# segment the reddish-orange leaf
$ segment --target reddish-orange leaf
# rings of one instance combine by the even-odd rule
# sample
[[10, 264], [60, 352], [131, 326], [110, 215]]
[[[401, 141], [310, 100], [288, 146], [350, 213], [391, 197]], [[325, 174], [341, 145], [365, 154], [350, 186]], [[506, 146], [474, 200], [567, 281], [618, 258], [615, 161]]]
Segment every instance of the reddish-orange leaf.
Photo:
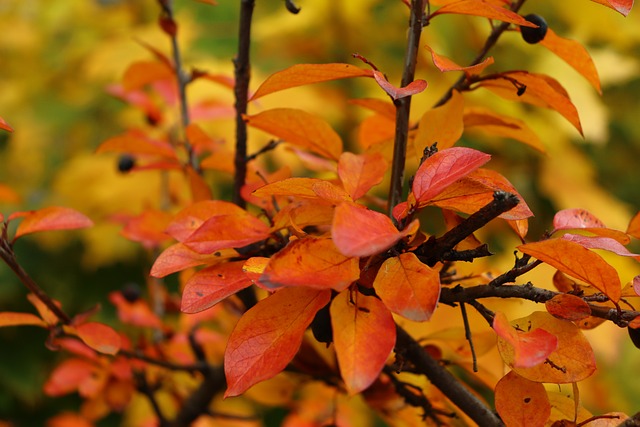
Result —
[[564, 239], [550, 239], [543, 241], [525, 244], [518, 247], [520, 251], [536, 258], [569, 275], [592, 285], [610, 298], [613, 302], [618, 302], [621, 294], [621, 283], [617, 271], [599, 255], [587, 249], [581, 245]]
[[392, 221], [386, 216], [381, 213], [370, 210], [358, 204], [345, 202], [336, 207], [332, 227], [332, 238], [340, 252], [347, 256], [364, 257], [376, 254], [387, 250], [407, 234], [397, 230]]
[[224, 358], [224, 368], [228, 387], [224, 397], [240, 395], [253, 385], [274, 376], [283, 370], [296, 354], [301, 344], [305, 330], [310, 324], [318, 310], [323, 307], [330, 301], [331, 291], [314, 289], [303, 287], [282, 288], [266, 299], [260, 301], [240, 318], [229, 339]]
[[546, 150], [540, 139], [524, 121], [495, 113], [489, 110], [474, 107], [465, 109], [463, 120], [465, 131], [470, 130], [478, 130], [486, 133], [516, 140], [524, 143], [539, 151], [544, 153]]
[[586, 78], [597, 91], [601, 93], [600, 81], [596, 67], [591, 57], [582, 44], [573, 40], [567, 39], [560, 37], [550, 28], [548, 28], [545, 36], [540, 43], [542, 45], [554, 53]]
[[168, 65], [161, 61], [138, 61], [129, 65], [125, 72], [122, 83], [125, 90], [129, 91], [142, 88], [146, 85], [159, 81], [173, 79], [175, 75], [173, 69]]
[[342, 152], [342, 141], [340, 137], [326, 121], [317, 116], [298, 109], [286, 108], [275, 108], [255, 115], [243, 117], [248, 125], [264, 131], [280, 138], [285, 141], [336, 161]]
[[3, 129], [7, 131], [12, 132], [14, 131], [12, 127], [1, 117], [0, 118], [0, 129]]
[[369, 387], [378, 377], [396, 342], [396, 326], [390, 311], [379, 299], [372, 296], [368, 296], [346, 290], [336, 296], [330, 306], [331, 323], [333, 331], [333, 335], [340, 372], [349, 394], [354, 395]]
[[484, 17], [511, 23], [518, 25], [532, 27], [536, 28], [536, 25], [529, 22], [519, 15], [507, 9], [497, 6], [485, 1], [471, 0], [462, 0], [455, 2], [446, 4], [431, 14], [431, 18], [443, 14], [460, 14]]
[[531, 381], [522, 377], [513, 371], [511, 371], [501, 379], [495, 386], [495, 406], [497, 411], [505, 425], [509, 426], [518, 427], [543, 426], [549, 418], [551, 411], [551, 405], [544, 386], [542, 384]]
[[[543, 330], [557, 339], [557, 348], [547, 356], [543, 362], [532, 367], [521, 367], [515, 366], [515, 360], [514, 347], [502, 338], [498, 338], [498, 348], [504, 362], [516, 372], [523, 377], [536, 382], [556, 383], [561, 384], [581, 381], [594, 373], [596, 368], [594, 353], [588, 341], [580, 329], [572, 322], [558, 319], [546, 312], [537, 311], [526, 317], [512, 321], [511, 325], [518, 331], [528, 331]], [[536, 351], [535, 347], [531, 350]]]
[[630, 221], [628, 226], [627, 229], [626, 233], [636, 238], [640, 239], [640, 212], [638, 212]]
[[[56, 325], [60, 319], [56, 316], [35, 294], [31, 293], [26, 296], [29, 301], [36, 309], [41, 318], [49, 325]], [[59, 307], [62, 305], [57, 301], [54, 300], [54, 304]]]
[[378, 144], [393, 140], [395, 132], [395, 119], [390, 119], [382, 114], [375, 114], [375, 115], [368, 117], [361, 122], [358, 131], [358, 143], [364, 150], [368, 150], [369, 148]]
[[338, 164], [338, 174], [346, 191], [348, 192], [353, 200], [356, 200], [363, 196], [374, 186], [381, 182], [388, 167], [388, 163], [381, 154], [377, 153], [359, 155], [348, 152], [344, 152], [340, 157]]
[[616, 240], [609, 237], [597, 237], [578, 235], [568, 233], [562, 236], [563, 239], [577, 243], [588, 249], [601, 249], [609, 251], [621, 256], [636, 257], [640, 257], [640, 254], [631, 253], [628, 249]]
[[359, 262], [357, 258], [346, 256], [339, 252], [331, 239], [302, 238], [294, 241], [273, 256], [270, 261], [260, 279], [261, 283], [271, 288], [283, 286], [306, 286], [314, 288], [326, 289], [330, 288], [339, 291], [344, 289], [360, 277]]
[[154, 155], [163, 157], [172, 160], [177, 161], [178, 159], [174, 148], [167, 142], [150, 138], [140, 131], [133, 130], [117, 136], [108, 139], [100, 144], [96, 151], [98, 153], [109, 152], [126, 153], [136, 155]]
[[231, 249], [218, 251], [211, 254], [201, 254], [192, 250], [182, 243], [176, 243], [163, 251], [155, 261], [149, 274], [153, 277], [161, 278], [173, 273], [192, 267], [204, 264], [219, 262], [221, 260], [237, 256], [237, 252]]
[[208, 219], [215, 216], [226, 215], [241, 217], [249, 215], [245, 210], [232, 203], [218, 200], [208, 200], [195, 203], [185, 208], [178, 213], [170, 225], [166, 229], [167, 233], [179, 241], [184, 241]]
[[113, 355], [117, 354], [121, 346], [121, 339], [118, 333], [112, 328], [102, 323], [94, 322], [88, 322], [72, 327], [65, 327], [80, 338], [87, 346], [101, 353]]
[[625, 16], [627, 16], [631, 10], [633, 6], [634, 2], [633, 0], [592, 0], [592, 1], [606, 6], [615, 10]]
[[65, 360], [55, 368], [44, 385], [43, 392], [49, 396], [61, 396], [77, 390], [84, 384], [90, 381], [93, 374], [98, 370], [97, 366], [90, 362], [83, 359], [75, 358]]
[[46, 427], [94, 427], [95, 425], [84, 417], [78, 414], [70, 413], [65, 412], [48, 419], [47, 422]]
[[332, 224], [334, 213], [334, 205], [326, 204], [315, 202], [297, 202], [284, 206], [273, 218], [273, 230], [291, 227], [301, 235], [305, 235], [304, 227], [309, 226], [323, 226]]
[[396, 115], [396, 109], [394, 105], [390, 101], [381, 99], [373, 98], [362, 98], [358, 99], [352, 99], [348, 101], [351, 104], [357, 105], [368, 109], [380, 115], [385, 117], [390, 120], [395, 121]]
[[[572, 102], [567, 92], [555, 79], [543, 74], [537, 74], [524, 71], [513, 71], [499, 74], [507, 78], [502, 78], [490, 79], [482, 81], [480, 85], [492, 91], [502, 97], [512, 101], [523, 102], [557, 111], [564, 117], [582, 134], [582, 129], [577, 109]], [[526, 87], [523, 94], [518, 95], [519, 91]]]
[[[93, 222], [83, 214], [71, 208], [59, 207], [48, 207], [34, 211], [24, 213], [22, 222], [19, 224], [14, 237], [16, 239], [27, 234], [44, 231], [74, 229], [85, 228], [93, 226]], [[13, 214], [10, 219], [15, 218]]]
[[251, 99], [254, 100], [271, 93], [294, 87], [323, 82], [347, 78], [360, 77], [372, 77], [373, 73], [369, 70], [359, 68], [349, 64], [339, 63], [330, 63], [328, 64], [298, 64], [281, 71], [273, 74], [265, 80], [255, 93]]
[[431, 268], [419, 261], [415, 254], [408, 252], [398, 256], [387, 259], [379, 269], [373, 285], [378, 295], [389, 310], [408, 319], [416, 321], [424, 321], [429, 320], [437, 305], [440, 293], [440, 285], [439, 272]]
[[419, 204], [427, 202], [443, 191], [449, 185], [468, 175], [475, 170], [490, 160], [491, 156], [473, 149], [462, 147], [454, 147], [437, 152], [425, 160], [420, 166], [415, 175], [412, 188], [415, 197]]
[[252, 194], [257, 197], [262, 198], [267, 198], [277, 196], [288, 196], [307, 199], [316, 199], [319, 197], [313, 188], [315, 184], [322, 180], [315, 178], [296, 178], [288, 178], [267, 184], [255, 190]]
[[333, 204], [337, 204], [341, 202], [351, 202], [353, 201], [350, 195], [342, 187], [325, 180], [320, 180], [312, 184], [312, 189], [315, 194], [321, 199], [329, 203]]
[[43, 321], [40, 317], [30, 313], [14, 312], [0, 312], [0, 327], [10, 326], [29, 325], [47, 327], [47, 323]]
[[431, 53], [432, 60], [434, 64], [441, 72], [456, 71], [464, 71], [468, 75], [478, 75], [488, 66], [494, 63], [493, 57], [488, 57], [478, 64], [470, 66], [461, 66], [445, 56], [439, 55], [429, 46], [425, 46], [427, 50]]
[[139, 215], [127, 219], [121, 233], [123, 236], [132, 241], [138, 242], [147, 248], [153, 248], [172, 238], [165, 231], [171, 220], [171, 215], [164, 211], [153, 209], [147, 209]]
[[393, 100], [397, 100], [409, 96], [417, 94], [425, 90], [428, 85], [426, 81], [420, 79], [416, 80], [401, 88], [396, 87], [386, 80], [385, 76], [380, 71], [373, 71], [374, 78], [378, 84]]
[[181, 311], [187, 313], [196, 313], [207, 309], [218, 303], [224, 299], [249, 286], [253, 283], [243, 270], [244, 261], [224, 263], [208, 267], [197, 272], [190, 277], [185, 284], [182, 295]]
[[427, 110], [423, 115], [420, 120], [418, 129], [414, 139], [414, 146], [416, 154], [421, 157], [424, 149], [431, 146], [437, 142], [437, 146], [440, 151], [451, 147], [456, 143], [463, 133], [463, 114], [464, 102], [463, 97], [458, 91], [453, 91], [450, 99], [442, 106]]
[[135, 326], [162, 329], [162, 322], [158, 316], [152, 311], [146, 300], [142, 298], [138, 298], [133, 301], [130, 301], [125, 298], [122, 292], [116, 292], [118, 291], [109, 293], [109, 300], [117, 309], [118, 318], [122, 323]]
[[554, 316], [560, 319], [572, 321], [578, 321], [586, 318], [591, 315], [591, 310], [588, 304], [580, 297], [570, 294], [558, 294], [551, 299], [545, 302], [545, 306], [548, 312]]
[[220, 215], [212, 217], [207, 220], [183, 242], [188, 247], [199, 253], [210, 254], [221, 249], [238, 248], [267, 239], [270, 235], [270, 230], [267, 224], [250, 214], [246, 214], [240, 217], [233, 215]]
[[553, 224], [554, 228], [553, 232], [560, 230], [581, 229], [600, 236], [613, 238], [624, 245], [630, 243], [630, 238], [626, 233], [616, 230], [606, 228], [603, 222], [587, 211], [579, 208], [562, 210], [556, 213], [554, 217]]
[[554, 335], [540, 328], [533, 328], [524, 330], [520, 329], [514, 329], [509, 323], [505, 315], [500, 312], [496, 312], [492, 326], [499, 338], [499, 344], [503, 342], [503, 347], [508, 347], [511, 351], [508, 358], [501, 352], [506, 363], [511, 367], [526, 368], [537, 366], [544, 362], [548, 357], [558, 347], [558, 340]]

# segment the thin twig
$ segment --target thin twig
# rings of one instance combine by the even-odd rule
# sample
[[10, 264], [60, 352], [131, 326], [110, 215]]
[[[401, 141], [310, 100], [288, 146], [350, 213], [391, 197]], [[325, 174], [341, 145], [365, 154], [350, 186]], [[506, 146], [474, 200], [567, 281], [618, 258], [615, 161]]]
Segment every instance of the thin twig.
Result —
[[468, 318], [465, 304], [463, 301], [460, 305], [461, 313], [465, 330], [465, 337], [469, 343], [470, 351], [471, 351], [473, 368], [473, 372], [478, 372], [477, 359], [474, 346]]
[[252, 161], [261, 155], [276, 148], [277, 146], [283, 142], [283, 140], [276, 140], [272, 139], [265, 145], [256, 152], [246, 157], [246, 162]]
[[199, 362], [192, 364], [178, 364], [163, 360], [148, 356], [138, 352], [125, 349], [121, 349], [117, 354], [127, 358], [140, 360], [148, 363], [157, 366], [173, 371], [200, 372], [207, 369], [209, 365], [205, 363], [204, 364]]
[[137, 389], [141, 393], [146, 396], [158, 420], [159, 427], [169, 427], [169, 423], [162, 410], [159, 403], [156, 398], [155, 392], [148, 382], [145, 373], [140, 371], [134, 371], [133, 373]]

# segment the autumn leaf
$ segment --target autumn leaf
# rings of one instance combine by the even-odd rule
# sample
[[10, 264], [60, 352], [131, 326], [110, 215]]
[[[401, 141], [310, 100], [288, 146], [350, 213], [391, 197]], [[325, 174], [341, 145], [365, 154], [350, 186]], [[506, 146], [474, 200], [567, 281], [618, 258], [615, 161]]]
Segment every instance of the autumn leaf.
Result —
[[224, 396], [228, 397], [240, 395], [254, 384], [272, 377], [282, 371], [293, 358], [300, 347], [305, 330], [310, 324], [317, 311], [329, 302], [331, 294], [330, 290], [321, 290], [304, 287], [282, 288], [269, 297], [260, 301], [240, 318], [229, 339], [224, 358], [225, 375], [228, 387]]
[[462, 135], [463, 131], [463, 114], [464, 102], [463, 97], [459, 92], [454, 90], [450, 98], [444, 105], [427, 110], [420, 119], [417, 132], [414, 139], [414, 146], [416, 154], [421, 157], [425, 149], [437, 142], [437, 146], [440, 151], [452, 147]]
[[419, 79], [413, 81], [406, 86], [401, 88], [396, 87], [389, 82], [381, 72], [377, 71], [373, 71], [374, 78], [378, 84], [393, 100], [397, 100], [409, 96], [417, 94], [425, 90], [428, 85], [426, 81]]
[[183, 242], [189, 248], [199, 253], [206, 254], [210, 254], [221, 249], [236, 248], [240, 248], [269, 238], [271, 233], [268, 225], [249, 214], [239, 217], [232, 215], [220, 215], [214, 216], [208, 219]]
[[444, 14], [457, 14], [479, 16], [511, 23], [522, 26], [533, 27], [537, 26], [529, 22], [519, 15], [507, 9], [497, 6], [485, 1], [469, 0], [461, 0], [455, 2], [449, 3], [443, 6], [431, 14], [429, 18]]
[[540, 43], [542, 45], [558, 56], [586, 78], [597, 91], [601, 94], [601, 88], [600, 81], [596, 67], [591, 57], [582, 44], [573, 40], [566, 39], [559, 36], [550, 28], [548, 28], [545, 36]]
[[9, 132], [13, 132], [14, 131], [12, 127], [1, 117], [0, 118], [0, 129], [3, 129]]
[[89, 347], [101, 353], [112, 355], [117, 354], [121, 346], [121, 339], [118, 333], [112, 328], [102, 323], [94, 322], [89, 322], [71, 327], [64, 327], [70, 332], [78, 336]]
[[303, 238], [294, 241], [273, 256], [259, 280], [263, 284], [271, 288], [283, 286], [304, 286], [322, 289], [333, 289], [340, 292], [360, 277], [360, 271], [358, 258], [346, 256], [339, 252], [331, 239]]
[[565, 230], [580, 229], [600, 236], [613, 238], [622, 244], [626, 244], [630, 242], [629, 236], [625, 233], [620, 231], [607, 228], [604, 223], [589, 212], [583, 209], [574, 208], [572, 209], [565, 209], [558, 212], [554, 215], [553, 224], [554, 228], [552, 234], [560, 230]]
[[161, 61], [138, 61], [129, 65], [125, 71], [122, 82], [124, 89], [128, 91], [142, 88], [147, 85], [158, 81], [175, 79], [175, 75], [174, 70], [168, 65]]
[[453, 147], [438, 152], [426, 159], [420, 166], [415, 175], [412, 188], [413, 193], [416, 199], [419, 204], [425, 203], [439, 194], [449, 185], [468, 175], [475, 170], [490, 160], [491, 156], [476, 150], [464, 147]]
[[63, 412], [47, 420], [46, 427], [94, 427], [94, 424], [86, 418], [78, 414], [67, 412]]
[[266, 79], [254, 94], [251, 100], [255, 100], [271, 93], [299, 86], [341, 79], [357, 77], [372, 77], [372, 71], [356, 67], [352, 65], [343, 63], [331, 63], [327, 64], [298, 64], [273, 74]]
[[357, 394], [371, 385], [379, 375], [396, 342], [396, 325], [390, 312], [384, 304], [376, 297], [363, 295], [346, 290], [335, 297], [330, 306], [331, 322], [335, 347], [340, 371], [349, 395]]
[[79, 358], [74, 358], [65, 360], [55, 368], [44, 385], [42, 390], [49, 396], [61, 396], [80, 389], [85, 384], [91, 380], [91, 378], [98, 370], [97, 366], [90, 362]]
[[337, 160], [342, 152], [342, 141], [340, 137], [326, 121], [317, 116], [298, 109], [288, 108], [276, 108], [253, 115], [244, 116], [244, 120], [248, 125], [266, 132], [285, 141], [333, 160]]
[[9, 220], [21, 217], [23, 218], [16, 231], [14, 239], [16, 239], [27, 234], [44, 231], [63, 230], [85, 228], [93, 226], [93, 222], [83, 214], [71, 208], [59, 207], [47, 207], [39, 210], [24, 212], [16, 212], [9, 216]]
[[352, 257], [364, 257], [376, 254], [387, 250], [404, 237], [411, 231], [399, 231], [388, 217], [381, 213], [373, 211], [361, 205], [346, 202], [336, 206], [332, 229], [333, 242], [342, 254]]
[[209, 254], [201, 254], [191, 249], [183, 243], [177, 243], [167, 248], [156, 258], [150, 272], [151, 277], [161, 278], [173, 273], [192, 267], [205, 264], [218, 262], [225, 259], [238, 255], [236, 251], [231, 249], [222, 250]]
[[464, 71], [466, 75], [479, 75], [485, 68], [494, 63], [493, 57], [487, 57], [480, 63], [470, 66], [461, 66], [450, 59], [444, 56], [437, 54], [430, 46], [425, 46], [427, 50], [431, 53], [432, 60], [436, 68], [442, 72], [457, 71]]
[[499, 338], [499, 344], [503, 342], [503, 347], [507, 347], [512, 350], [509, 354], [510, 358], [502, 357], [510, 367], [529, 368], [539, 365], [545, 361], [551, 353], [557, 349], [558, 341], [556, 337], [552, 334], [543, 329], [537, 328], [526, 331], [515, 329], [510, 325], [506, 317], [503, 313], [499, 312], [495, 315], [492, 326]]
[[207, 220], [215, 216], [226, 215], [242, 217], [250, 214], [245, 210], [232, 203], [220, 200], [208, 200], [194, 203], [188, 206], [177, 213], [172, 221], [167, 227], [166, 232], [181, 243], [185, 240]]
[[353, 200], [356, 200], [363, 196], [374, 186], [382, 182], [385, 173], [388, 167], [388, 163], [381, 154], [377, 153], [359, 155], [348, 152], [344, 152], [340, 157], [338, 163], [338, 174], [346, 191], [347, 191]]
[[252, 282], [243, 270], [244, 261], [231, 262], [223, 263], [205, 268], [193, 274], [187, 281], [184, 286], [182, 294], [181, 311], [185, 313], [196, 313], [208, 309], [226, 298], [247, 287], [252, 285]]
[[621, 14], [626, 17], [632, 9], [634, 2], [633, 0], [590, 0], [592, 1], [606, 6], [615, 10]]
[[161, 329], [163, 325], [161, 319], [152, 310], [146, 300], [142, 298], [138, 298], [134, 300], [129, 300], [125, 298], [122, 292], [117, 291], [109, 293], [109, 301], [116, 307], [118, 318], [124, 324], [141, 327]]
[[495, 403], [496, 409], [502, 420], [508, 426], [519, 427], [540, 426], [544, 425], [551, 413], [551, 405], [545, 389], [543, 385], [526, 379], [522, 377], [513, 371], [511, 371], [499, 380], [495, 387]]
[[550, 314], [560, 319], [571, 321], [578, 321], [586, 318], [591, 315], [591, 310], [588, 304], [580, 297], [570, 294], [558, 294], [551, 299], [545, 302], [545, 307]]
[[463, 120], [465, 131], [480, 131], [486, 133], [516, 140], [528, 145], [533, 148], [542, 153], [546, 152], [545, 146], [540, 139], [535, 133], [524, 121], [510, 117], [501, 115], [489, 110], [475, 107], [465, 109]]
[[360, 106], [376, 113], [390, 120], [395, 121], [396, 115], [396, 108], [391, 101], [375, 98], [361, 98], [357, 99], [350, 99], [348, 102], [351, 104]]
[[[596, 369], [595, 356], [589, 342], [581, 331], [574, 323], [556, 318], [547, 312], [537, 311], [524, 318], [513, 320], [510, 324], [521, 334], [527, 331], [543, 330], [557, 339], [557, 348], [547, 355], [543, 362], [529, 367], [516, 366], [517, 355], [512, 344], [501, 336], [498, 340], [498, 349], [504, 362], [521, 376], [532, 381], [539, 382], [563, 384], [580, 381], [592, 375]], [[535, 348], [534, 341], [528, 343], [533, 344], [532, 351], [542, 351]]]
[[177, 162], [178, 158], [174, 148], [168, 142], [151, 138], [141, 131], [137, 130], [132, 130], [108, 139], [101, 143], [95, 153], [115, 152], [120, 153], [125, 153], [133, 155], [152, 155], [159, 156]]
[[580, 244], [582, 246], [588, 249], [601, 249], [609, 251], [621, 256], [634, 257], [640, 257], [640, 254], [631, 253], [628, 249], [616, 240], [608, 237], [600, 237], [586, 236], [567, 233], [562, 236], [563, 239]]
[[389, 258], [381, 265], [373, 284], [377, 294], [389, 310], [410, 320], [417, 321], [425, 321], [429, 320], [437, 305], [440, 293], [440, 283], [439, 272], [431, 268], [419, 261], [415, 254], [408, 252], [395, 257]]
[[155, 248], [171, 238], [165, 231], [172, 218], [170, 214], [164, 211], [153, 209], [149, 209], [136, 216], [130, 217], [124, 220], [124, 226], [120, 232], [123, 236], [132, 241], [141, 243], [145, 248]]
[[626, 233], [636, 238], [640, 239], [640, 212], [638, 212], [630, 221], [628, 226], [627, 229]]
[[[56, 325], [59, 321], [58, 317], [54, 313], [44, 302], [33, 293], [29, 293], [27, 296], [28, 301], [35, 307], [42, 320], [49, 325]], [[52, 303], [58, 307], [61, 307], [61, 304], [57, 301], [54, 300]]]
[[518, 246], [518, 250], [548, 264], [569, 275], [592, 285], [606, 295], [614, 302], [618, 302], [621, 294], [621, 283], [617, 271], [599, 255], [587, 249], [581, 245], [564, 239], [549, 239], [543, 241], [530, 243]]
[[28, 325], [44, 327], [47, 328], [47, 323], [43, 321], [40, 317], [30, 313], [14, 312], [0, 312], [0, 327], [13, 326]]

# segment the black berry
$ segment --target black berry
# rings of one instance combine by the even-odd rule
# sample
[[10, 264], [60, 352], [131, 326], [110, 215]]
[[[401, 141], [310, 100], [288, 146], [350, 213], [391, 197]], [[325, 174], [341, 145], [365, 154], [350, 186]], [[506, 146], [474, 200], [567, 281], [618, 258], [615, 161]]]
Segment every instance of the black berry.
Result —
[[331, 323], [330, 313], [329, 309], [331, 304], [327, 304], [327, 305], [318, 311], [315, 316], [311, 324], [312, 332], [315, 338], [318, 342], [330, 344], [333, 340], [333, 333]]
[[529, 14], [524, 16], [524, 20], [539, 26], [536, 28], [521, 26], [520, 29], [522, 37], [527, 43], [532, 44], [538, 43], [544, 39], [548, 30], [548, 26], [545, 20], [540, 15], [534, 14]]
[[121, 292], [123, 296], [128, 302], [132, 303], [136, 301], [141, 297], [142, 291], [139, 285], [133, 282], [129, 282], [122, 287]]
[[133, 156], [126, 154], [122, 154], [119, 158], [117, 167], [119, 172], [125, 173], [129, 172], [135, 165], [135, 159]]

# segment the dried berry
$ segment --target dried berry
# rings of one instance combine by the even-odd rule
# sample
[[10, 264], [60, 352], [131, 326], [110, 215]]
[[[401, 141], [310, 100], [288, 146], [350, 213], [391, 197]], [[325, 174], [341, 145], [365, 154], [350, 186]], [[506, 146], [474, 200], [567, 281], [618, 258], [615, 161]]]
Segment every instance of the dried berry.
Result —
[[522, 37], [527, 43], [533, 44], [537, 43], [541, 41], [545, 38], [548, 28], [546, 21], [540, 15], [534, 14], [529, 14], [524, 16], [524, 20], [539, 26], [536, 28], [521, 26], [520, 29]]
[[133, 169], [135, 165], [135, 159], [132, 155], [124, 154], [119, 157], [117, 166], [119, 171], [123, 173], [126, 173]]

